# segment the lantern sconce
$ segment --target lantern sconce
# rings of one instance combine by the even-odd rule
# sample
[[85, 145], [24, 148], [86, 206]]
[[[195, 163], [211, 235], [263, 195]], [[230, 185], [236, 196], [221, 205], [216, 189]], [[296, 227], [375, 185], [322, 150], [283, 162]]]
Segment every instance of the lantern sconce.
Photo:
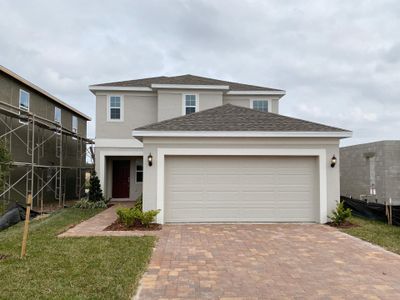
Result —
[[331, 167], [334, 168], [337, 162], [337, 159], [334, 154], [333, 157], [331, 159]]
[[153, 156], [150, 154], [152, 153], [150, 153], [147, 158], [148, 158], [148, 165], [151, 167], [153, 163]]

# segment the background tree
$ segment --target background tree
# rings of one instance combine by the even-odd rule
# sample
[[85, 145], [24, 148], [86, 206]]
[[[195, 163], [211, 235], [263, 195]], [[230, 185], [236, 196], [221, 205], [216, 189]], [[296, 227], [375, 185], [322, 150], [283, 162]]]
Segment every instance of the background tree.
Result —
[[89, 189], [89, 201], [95, 202], [104, 200], [102, 191], [99, 179], [95, 171], [92, 171], [89, 184], [90, 184]]
[[[0, 192], [4, 191], [4, 184], [9, 172], [11, 166], [12, 158], [7, 145], [6, 141], [2, 139], [0, 139]], [[6, 207], [4, 201], [0, 201], [0, 215], [3, 213]]]

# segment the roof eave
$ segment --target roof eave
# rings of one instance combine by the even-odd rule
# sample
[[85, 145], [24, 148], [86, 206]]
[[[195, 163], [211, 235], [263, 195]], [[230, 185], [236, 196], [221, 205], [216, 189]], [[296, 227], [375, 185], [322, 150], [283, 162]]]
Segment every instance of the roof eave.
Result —
[[229, 90], [229, 85], [216, 85], [188, 84], [151, 84], [151, 87], [155, 89], [186, 89], [213, 90]]
[[91, 85], [90, 84], [89, 89], [93, 94], [96, 94], [97, 91], [128, 91], [147, 92], [152, 92], [153, 90], [152, 88], [148, 87], [138, 87], [118, 86], [103, 86], [95, 85]]
[[89, 121], [93, 120], [87, 115], [81, 112], [75, 108], [71, 106], [65, 102], [52, 95], [48, 92], [27, 80], [15, 73], [5, 67], [1, 65], [0, 66], [0, 70], [6, 74], [10, 76], [16, 80], [24, 84], [32, 89], [48, 98], [66, 108], [74, 112]]
[[287, 93], [283, 90], [253, 90], [255, 91], [248, 90], [244, 90], [242, 91], [229, 91], [228, 90], [227, 95], [278, 95], [283, 96]]
[[325, 138], [348, 138], [352, 136], [352, 131], [178, 131], [136, 130], [132, 130], [132, 136], [137, 138], [138, 137], [142, 138], [143, 137], [244, 137], [288, 137], [290, 138], [301, 137], [308, 138], [306, 137], [318, 138], [316, 137]]

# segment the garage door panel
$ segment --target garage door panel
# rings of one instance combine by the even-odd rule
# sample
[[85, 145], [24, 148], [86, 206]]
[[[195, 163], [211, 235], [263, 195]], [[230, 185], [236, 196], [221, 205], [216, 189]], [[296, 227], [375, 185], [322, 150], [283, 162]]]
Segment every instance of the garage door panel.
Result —
[[317, 202], [315, 198], [315, 181], [316, 159], [312, 157], [248, 157], [244, 156], [234, 157], [209, 157], [205, 156], [199, 157], [194, 156], [174, 157], [167, 156], [165, 171], [165, 216], [166, 222], [287, 222], [314, 222]]
[[212, 174], [214, 175], [206, 175], [205, 178], [205, 184], [212, 185], [235, 185], [240, 184], [241, 180], [240, 175], [235, 174], [231, 174], [227, 175], [228, 174], [222, 175], [223, 174], [216, 175]]
[[313, 178], [310, 174], [284, 174], [286, 175], [281, 174], [277, 174], [276, 177], [276, 184], [279, 185], [305, 185], [309, 186], [312, 182]]
[[182, 174], [171, 174], [170, 179], [170, 184], [173, 185], [190, 185], [194, 183], [200, 183], [203, 181], [204, 175], [200, 174], [193, 174], [186, 173]]
[[271, 174], [247, 174], [245, 173], [241, 175], [241, 185], [244, 186], [264, 185], [275, 185], [276, 179], [275, 175]]
[[271, 199], [275, 196], [275, 192], [271, 190], [272, 191], [242, 191], [240, 194], [241, 199], [247, 203], [252, 202], [260, 203], [261, 202], [263, 206], [264, 204], [265, 206], [266, 202], [270, 203], [274, 203], [275, 201], [270, 200], [268, 201], [264, 201], [267, 199]]

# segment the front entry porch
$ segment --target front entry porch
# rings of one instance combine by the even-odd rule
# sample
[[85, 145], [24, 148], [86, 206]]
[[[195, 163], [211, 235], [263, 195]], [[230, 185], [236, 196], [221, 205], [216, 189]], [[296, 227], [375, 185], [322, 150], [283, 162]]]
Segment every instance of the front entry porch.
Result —
[[143, 171], [143, 156], [105, 156], [105, 177], [104, 194], [106, 199], [110, 199], [114, 201], [135, 201], [142, 193]]

